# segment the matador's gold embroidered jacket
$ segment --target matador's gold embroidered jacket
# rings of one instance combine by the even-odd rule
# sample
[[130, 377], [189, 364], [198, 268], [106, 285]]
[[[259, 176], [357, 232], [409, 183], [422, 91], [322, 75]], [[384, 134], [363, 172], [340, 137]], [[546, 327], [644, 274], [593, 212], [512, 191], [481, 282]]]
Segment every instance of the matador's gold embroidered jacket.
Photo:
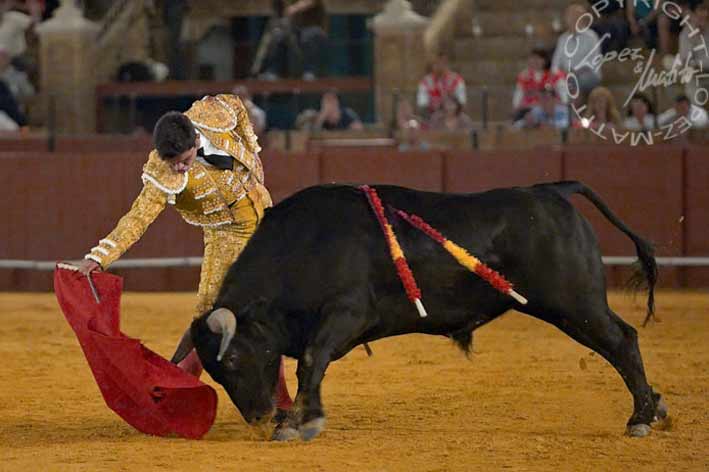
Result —
[[183, 174], [173, 171], [169, 164], [160, 158], [157, 151], [152, 151], [142, 171], [143, 189], [133, 203], [131, 209], [119, 221], [115, 229], [99, 242], [85, 257], [97, 262], [105, 269], [133, 245], [168, 204], [174, 205], [185, 221], [194, 225], [211, 228], [236, 223], [230, 207], [248, 195], [261, 208], [270, 207], [272, 203], [269, 193], [263, 184], [264, 180], [262, 164], [258, 155], [260, 148], [243, 105], [238, 97], [231, 95], [206, 96], [197, 102], [185, 113], [199, 131], [217, 148], [228, 153], [235, 158], [234, 169], [224, 170], [196, 161], [189, 171]]

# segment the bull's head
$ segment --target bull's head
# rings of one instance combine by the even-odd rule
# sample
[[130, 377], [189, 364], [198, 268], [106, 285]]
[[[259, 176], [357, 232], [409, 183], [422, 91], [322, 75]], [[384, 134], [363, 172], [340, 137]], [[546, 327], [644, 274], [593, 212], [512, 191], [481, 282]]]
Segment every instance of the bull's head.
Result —
[[194, 320], [192, 324], [183, 337], [171, 362], [181, 362], [194, 346], [205, 369], [215, 381], [222, 385], [247, 422], [253, 425], [261, 424], [270, 419], [274, 410], [272, 399], [278, 376], [280, 353], [276, 352], [273, 337], [266, 326], [258, 320], [265, 319], [260, 315], [266, 311], [266, 302], [259, 301], [251, 304], [239, 313], [237, 326], [237, 318], [232, 311], [226, 308], [219, 308]]

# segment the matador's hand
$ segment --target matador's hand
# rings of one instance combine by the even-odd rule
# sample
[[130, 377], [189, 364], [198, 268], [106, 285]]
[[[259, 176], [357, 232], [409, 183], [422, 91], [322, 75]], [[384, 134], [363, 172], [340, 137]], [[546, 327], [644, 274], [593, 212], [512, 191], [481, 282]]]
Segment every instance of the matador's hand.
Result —
[[88, 259], [84, 259], [77, 266], [80, 272], [84, 275], [88, 276], [92, 272], [101, 269], [101, 266], [96, 262], [92, 260]]

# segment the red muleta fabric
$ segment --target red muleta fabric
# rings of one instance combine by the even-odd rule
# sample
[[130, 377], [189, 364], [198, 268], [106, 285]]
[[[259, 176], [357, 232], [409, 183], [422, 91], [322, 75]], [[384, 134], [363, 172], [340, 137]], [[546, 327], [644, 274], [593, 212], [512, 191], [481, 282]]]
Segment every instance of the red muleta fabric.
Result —
[[138, 339], [131, 338], [120, 332], [120, 299], [123, 283], [120, 277], [106, 273], [93, 272], [91, 276], [100, 298], [99, 305], [94, 299], [86, 277], [78, 272], [56, 267], [54, 275], [54, 286], [57, 299], [65, 317], [75, 333], [102, 394], [107, 405], [133, 427], [144, 433], [160, 436], [175, 435], [191, 439], [199, 439], [209, 431], [215, 419], [217, 403], [217, 396], [215, 390], [142, 345]]

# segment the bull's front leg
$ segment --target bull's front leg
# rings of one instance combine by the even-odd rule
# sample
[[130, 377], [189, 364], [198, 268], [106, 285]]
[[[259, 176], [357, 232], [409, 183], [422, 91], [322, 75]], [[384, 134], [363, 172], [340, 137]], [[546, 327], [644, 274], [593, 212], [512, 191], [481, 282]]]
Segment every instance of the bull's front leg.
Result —
[[279, 440], [295, 439], [295, 430], [298, 437], [307, 441], [312, 439], [321, 433], [325, 426], [325, 415], [322, 407], [321, 396], [321, 384], [330, 362], [341, 357], [357, 344], [356, 340], [365, 330], [368, 324], [363, 316], [354, 315], [350, 310], [333, 312], [323, 320], [317, 330], [316, 334], [308, 344], [302, 356], [298, 361], [297, 373], [298, 381], [298, 392], [290, 415], [285, 424], [279, 426], [278, 430], [274, 434], [274, 439]]
[[325, 428], [325, 417], [322, 407], [320, 393], [321, 383], [329, 363], [329, 356], [321, 350], [315, 351], [309, 347], [298, 361], [297, 373], [298, 381], [298, 391], [293, 405], [288, 414], [287, 419], [276, 427], [273, 436], [273, 440], [284, 441], [298, 439], [309, 440], [315, 437]]

